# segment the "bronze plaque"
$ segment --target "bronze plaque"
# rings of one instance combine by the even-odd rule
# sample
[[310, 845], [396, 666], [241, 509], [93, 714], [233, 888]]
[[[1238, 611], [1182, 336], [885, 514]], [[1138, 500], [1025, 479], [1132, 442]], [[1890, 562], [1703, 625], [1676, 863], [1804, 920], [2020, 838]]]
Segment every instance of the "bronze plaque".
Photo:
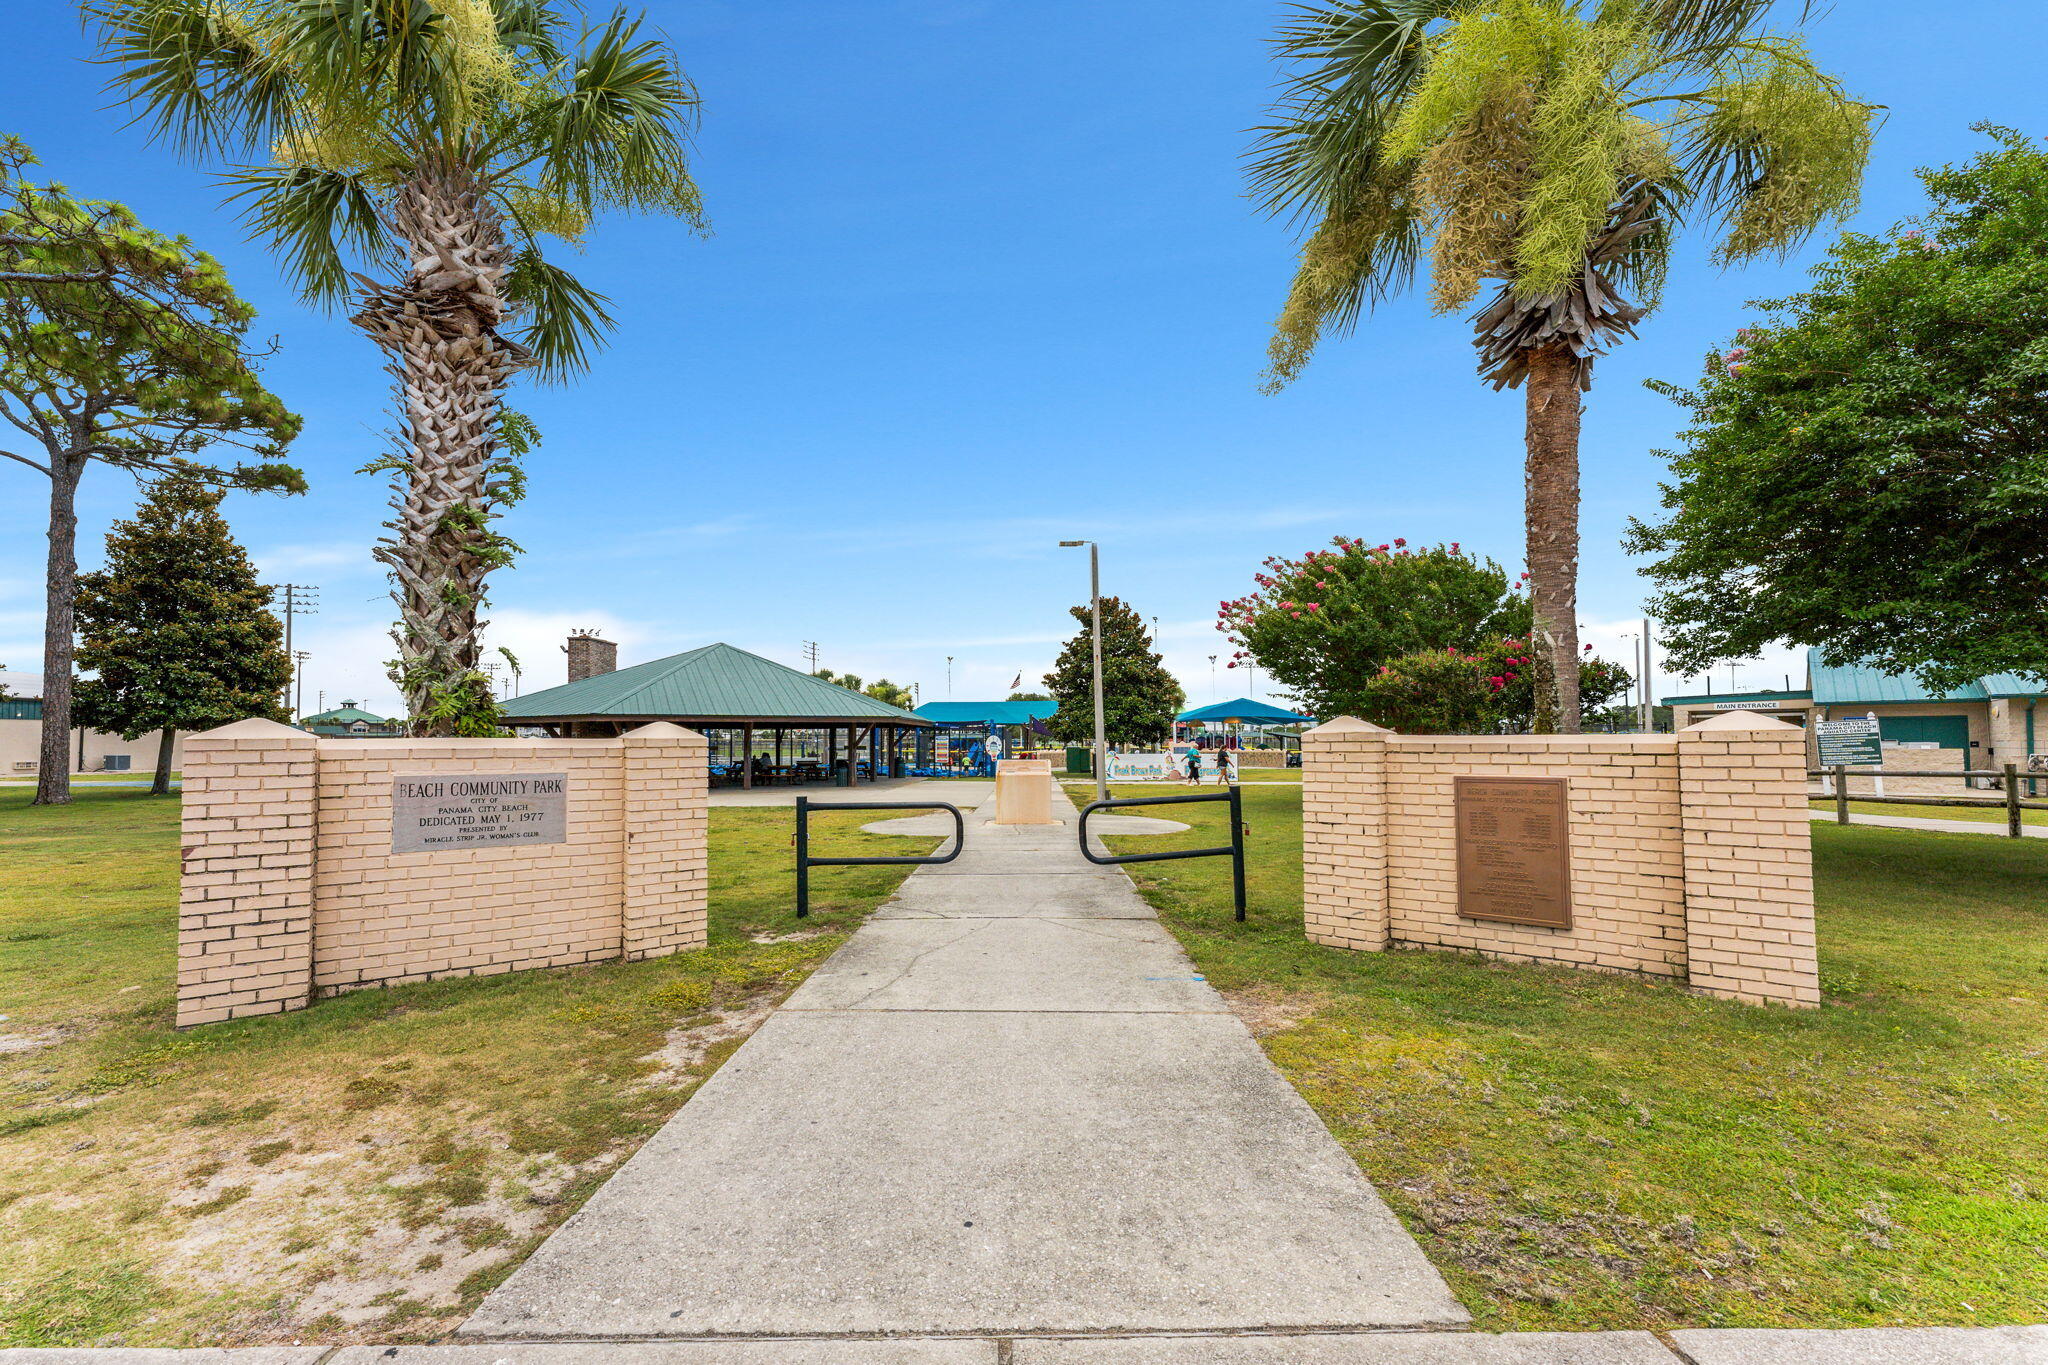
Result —
[[1460, 917], [1563, 929], [1571, 928], [1568, 786], [1565, 778], [1518, 778], [1461, 776], [1454, 778], [1457, 843], [1458, 911]]

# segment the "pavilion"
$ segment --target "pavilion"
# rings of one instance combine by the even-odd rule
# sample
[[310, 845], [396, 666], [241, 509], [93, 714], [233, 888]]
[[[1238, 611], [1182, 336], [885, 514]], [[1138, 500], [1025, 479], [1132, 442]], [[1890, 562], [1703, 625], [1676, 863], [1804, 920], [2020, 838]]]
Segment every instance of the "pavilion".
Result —
[[560, 737], [613, 736], [653, 721], [667, 721], [703, 732], [710, 742], [713, 773], [745, 788], [768, 782], [839, 781], [850, 784], [866, 777], [901, 776], [915, 763], [918, 737], [932, 724], [910, 712], [721, 642], [621, 669], [615, 667], [616, 645], [584, 633], [569, 639], [569, 683], [507, 700], [501, 704], [507, 725]]
[[1313, 725], [1315, 719], [1246, 697], [1181, 712], [1175, 719], [1176, 740], [1183, 725], [1199, 724], [1205, 728], [1213, 726], [1228, 726], [1232, 734], [1241, 734], [1245, 726], [1261, 731], [1274, 726]]

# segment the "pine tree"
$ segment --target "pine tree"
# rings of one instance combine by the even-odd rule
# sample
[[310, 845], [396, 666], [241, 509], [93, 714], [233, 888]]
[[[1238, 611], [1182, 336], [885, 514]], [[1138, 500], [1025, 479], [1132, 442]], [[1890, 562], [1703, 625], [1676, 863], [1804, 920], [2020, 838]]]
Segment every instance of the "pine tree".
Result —
[[286, 721], [279, 699], [292, 675], [278, 620], [267, 610], [271, 594], [218, 510], [224, 493], [186, 469], [157, 480], [133, 520], [116, 522], [107, 537], [106, 568], [80, 577], [76, 609], [80, 641], [76, 662], [97, 675], [76, 685], [76, 713], [80, 722], [134, 739], [154, 729], [163, 731], [152, 792], [166, 794], [175, 732], [208, 728], [255, 716]]
[[[1173, 719], [1186, 703], [1183, 689], [1155, 652], [1141, 616], [1117, 597], [1101, 598], [1105, 727], [1107, 743], [1126, 745], [1161, 743], [1170, 735]], [[1087, 743], [1093, 740], [1091, 613], [1087, 603], [1070, 609], [1083, 628], [1063, 648], [1054, 670], [1042, 679], [1059, 705], [1049, 724], [1053, 738], [1065, 743]]]

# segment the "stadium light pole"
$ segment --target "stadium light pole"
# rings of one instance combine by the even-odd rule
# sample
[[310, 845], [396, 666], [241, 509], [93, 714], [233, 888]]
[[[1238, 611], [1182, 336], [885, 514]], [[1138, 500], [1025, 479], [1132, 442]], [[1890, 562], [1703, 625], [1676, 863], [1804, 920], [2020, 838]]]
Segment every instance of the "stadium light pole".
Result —
[[1099, 582], [1099, 548], [1093, 540], [1072, 540], [1059, 542], [1062, 548], [1076, 548], [1086, 544], [1090, 551], [1090, 580], [1092, 664], [1092, 697], [1094, 716], [1094, 767], [1098, 801], [1109, 800], [1106, 781], [1106, 752], [1101, 624]]

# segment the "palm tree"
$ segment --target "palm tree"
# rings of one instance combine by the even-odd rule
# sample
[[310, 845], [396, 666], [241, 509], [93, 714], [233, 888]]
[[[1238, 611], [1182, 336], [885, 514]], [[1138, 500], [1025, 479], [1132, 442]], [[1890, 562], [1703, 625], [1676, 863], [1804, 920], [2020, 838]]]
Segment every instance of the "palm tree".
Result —
[[1715, 256], [1722, 265], [1789, 250], [1822, 223], [1854, 210], [1875, 112], [1814, 66], [1798, 36], [1764, 27], [1773, 0], [1308, 0], [1279, 34], [1275, 48], [1289, 68], [1273, 123], [1259, 129], [1249, 176], [1267, 208], [1307, 224], [1297, 272], [1270, 345], [1269, 393], [1295, 379], [1326, 332], [1349, 333], [1369, 307], [1409, 286], [1426, 255], [1437, 311], [1463, 309], [1492, 281], [1494, 294], [1474, 316], [1480, 375], [1497, 389], [1526, 386], [1526, 552], [1536, 624], [1545, 646], [1537, 729], [1575, 731], [1579, 724], [1576, 600], [1581, 392], [1591, 388], [1592, 359], [1654, 309], [1677, 232], [1690, 216], [1721, 235]]
[[[354, 294], [353, 320], [385, 353], [398, 390], [395, 452], [370, 466], [393, 474], [395, 515], [374, 554], [391, 572], [399, 614], [392, 676], [406, 698], [415, 734], [492, 733], [496, 715], [488, 679], [477, 666], [485, 578], [517, 549], [491, 526], [501, 506], [521, 492], [517, 456], [529, 434], [503, 404], [508, 382], [523, 369], [557, 380], [586, 366], [589, 348], [611, 325], [604, 299], [542, 254], [547, 239], [577, 243], [602, 208], [675, 213], [701, 229], [700, 201], [686, 157], [698, 99], [670, 51], [621, 13], [568, 44], [562, 7], [548, 0], [90, 0], [114, 79], [156, 131], [188, 154], [227, 161], [233, 194], [309, 300], [331, 306]], [[351, 261], [378, 269], [381, 279], [351, 272]]]

